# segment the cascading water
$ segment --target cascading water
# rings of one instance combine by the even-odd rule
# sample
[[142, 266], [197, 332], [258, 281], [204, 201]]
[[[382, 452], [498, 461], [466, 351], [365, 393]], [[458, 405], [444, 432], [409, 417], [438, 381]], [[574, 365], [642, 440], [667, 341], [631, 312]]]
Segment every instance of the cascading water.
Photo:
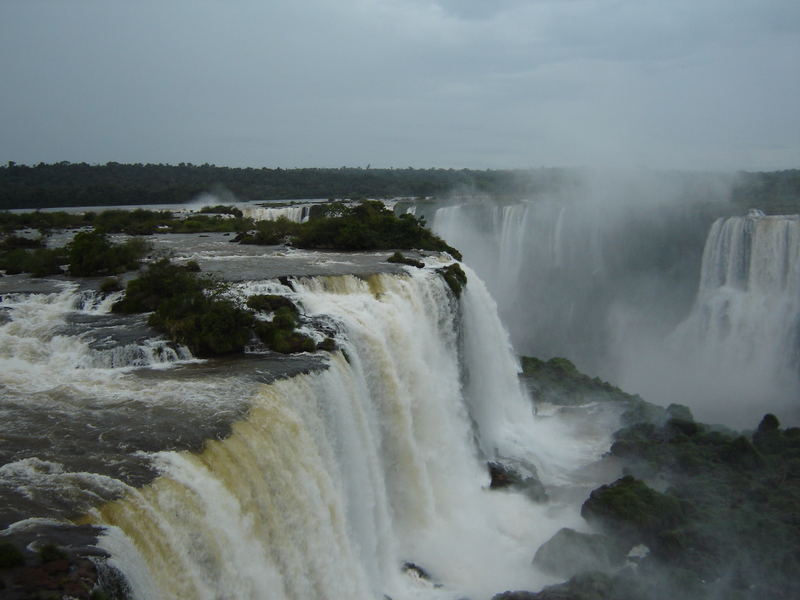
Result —
[[482, 277], [498, 302], [501, 317], [511, 332], [515, 348], [522, 354], [545, 357], [566, 356], [585, 370], [612, 379], [618, 377], [615, 363], [613, 314], [621, 308], [626, 311], [645, 305], [665, 321], [674, 325], [691, 303], [692, 283], [697, 266], [686, 260], [686, 254], [674, 251], [674, 243], [667, 243], [667, 230], [680, 231], [683, 237], [698, 238], [694, 245], [701, 248], [703, 232], [676, 224], [686, 217], [682, 214], [665, 214], [642, 207], [560, 198], [543, 198], [502, 205], [485, 200], [444, 207], [435, 212], [433, 230], [462, 250], [467, 263]]
[[[748, 216], [721, 218], [714, 222], [709, 232], [702, 258], [702, 267], [697, 298], [690, 316], [666, 339], [664, 360], [682, 370], [682, 382], [661, 384], [688, 395], [700, 416], [751, 427], [766, 411], [777, 412], [785, 421], [797, 422], [800, 414], [796, 399], [800, 386], [800, 221], [798, 216], [766, 216], [758, 211], [752, 211]], [[648, 373], [648, 365], [641, 365], [641, 373]]]
[[[409, 274], [300, 278], [282, 292], [291, 294], [310, 318], [326, 318], [336, 329], [341, 350], [331, 354], [327, 368], [262, 386], [251, 399], [247, 419], [234, 424], [228, 438], [208, 442], [200, 454], [162, 452], [154, 456], [160, 475], [153, 483], [92, 511], [90, 521], [110, 526], [103, 543], [132, 584], [135, 599], [200, 598], [390, 598], [429, 598], [486, 597], [504, 589], [535, 589], [552, 580], [530, 565], [534, 550], [562, 526], [583, 527], [575, 504], [536, 505], [520, 494], [489, 491], [485, 460], [496, 455], [538, 463], [545, 483], [563, 484], [562, 464], [541, 465], [537, 444], [557, 456], [556, 446], [565, 449], [571, 468], [594, 461], [608, 444], [607, 436], [567, 443], [542, 435], [516, 377], [517, 365], [486, 289], [473, 273], [459, 303], [434, 271], [409, 269]], [[277, 282], [246, 282], [239, 285], [244, 294], [276, 290]], [[441, 587], [400, 568], [405, 561], [421, 565]], [[570, 434], [553, 421], [553, 436]]]
[[309, 217], [311, 208], [310, 204], [297, 205], [273, 207], [263, 206], [241, 205], [241, 210], [245, 218], [251, 218], [257, 221], [262, 220], [276, 220], [280, 218], [284, 218], [290, 221], [301, 223], [307, 221]]
[[614, 382], [648, 400], [666, 405], [676, 402], [691, 406], [700, 418], [739, 427], [753, 426], [766, 411], [775, 410], [785, 422], [796, 423], [800, 415], [796, 402], [798, 362], [798, 280], [796, 217], [752, 216], [710, 219], [733, 210], [730, 204], [688, 202], [673, 193], [651, 200], [646, 186], [639, 197], [630, 197], [617, 185], [615, 194], [585, 191], [586, 197], [550, 196], [503, 205], [485, 199], [442, 207], [434, 214], [433, 229], [463, 251], [465, 260], [486, 280], [519, 353], [543, 357], [566, 356], [582, 369]]
[[[59, 289], [46, 294], [5, 293], [0, 300], [0, 314], [7, 315], [7, 320], [0, 328], [0, 365], [7, 376], [3, 382], [8, 385], [8, 377], [18, 373], [22, 393], [31, 391], [25, 387], [38, 381], [51, 387], [55, 378], [63, 378], [64, 382], [75, 382], [75, 368], [83, 368], [88, 378], [97, 373], [96, 369], [119, 367], [154, 367], [192, 358], [185, 348], [174, 347], [165, 340], [152, 339], [150, 331], [143, 331], [143, 321], [136, 317], [116, 317], [110, 314], [110, 306], [121, 297], [121, 293], [105, 294], [88, 290], [80, 290], [76, 284], [61, 284]], [[75, 335], [75, 330], [87, 322], [92, 324], [91, 335]], [[32, 375], [31, 369], [39, 372], [38, 376]]]

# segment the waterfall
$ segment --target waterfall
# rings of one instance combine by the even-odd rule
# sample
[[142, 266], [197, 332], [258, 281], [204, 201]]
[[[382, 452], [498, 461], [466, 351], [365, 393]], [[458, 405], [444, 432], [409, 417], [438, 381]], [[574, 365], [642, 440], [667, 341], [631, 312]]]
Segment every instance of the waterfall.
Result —
[[498, 301], [501, 317], [511, 330], [515, 347], [520, 353], [545, 356], [569, 356], [586, 368], [597, 366], [594, 357], [601, 353], [607, 327], [604, 315], [611, 299], [607, 283], [608, 273], [603, 242], [613, 236], [602, 227], [603, 220], [593, 207], [580, 207], [570, 203], [542, 200], [503, 205], [486, 202], [462, 204], [440, 208], [434, 215], [433, 228], [438, 234], [463, 251], [466, 262], [478, 272]]
[[441, 207], [435, 214], [434, 229], [462, 250], [465, 259], [486, 281], [518, 352], [541, 357], [564, 356], [574, 361], [582, 371], [600, 376], [649, 401], [665, 405], [676, 402], [690, 406], [699, 419], [741, 428], [754, 426], [765, 412], [775, 412], [787, 425], [800, 422], [798, 371], [800, 364], [800, 216], [765, 216], [757, 212], [743, 217], [721, 217], [731, 206], [693, 205], [668, 198], [663, 203], [618, 201], [608, 196], [597, 201], [545, 197], [506, 204], [484, 201]]
[[[109, 527], [102, 543], [131, 582], [136, 600], [194, 598], [421, 598], [487, 597], [505, 589], [536, 589], [552, 581], [529, 564], [535, 549], [562, 526], [583, 527], [575, 505], [536, 505], [520, 494], [489, 491], [485, 460], [499, 455], [536, 463], [546, 484], [558, 482], [560, 462], [542, 466], [541, 456], [567, 456], [572, 468], [596, 460], [609, 439], [566, 442], [557, 423], [536, 424], [530, 403], [517, 382], [518, 366], [489, 294], [474, 272], [467, 269], [469, 283], [458, 301], [434, 271], [409, 268], [407, 274], [300, 278], [293, 280], [290, 293], [308, 317], [323, 319], [335, 330], [340, 350], [331, 353], [327, 368], [262, 385], [251, 398], [247, 417], [233, 425], [227, 438], [207, 441], [201, 453], [159, 452], [152, 457], [161, 475], [150, 484], [90, 512], [89, 521]], [[407, 561], [421, 566], [430, 574], [432, 582], [400, 567]], [[274, 282], [247, 282], [250, 291], [277, 286]]]
[[285, 218], [291, 221], [301, 223], [308, 220], [310, 214], [311, 204], [305, 204], [303, 205], [297, 205], [274, 207], [244, 205], [240, 205], [244, 217], [253, 219], [257, 221], [262, 220], [276, 220], [280, 218]]
[[696, 302], [690, 315], [668, 339], [669, 349], [685, 358], [687, 376], [694, 381], [698, 390], [708, 390], [713, 382], [724, 382], [722, 393], [716, 392], [721, 406], [711, 414], [732, 413], [751, 426], [769, 409], [795, 420], [798, 410], [795, 399], [799, 386], [800, 346], [800, 216], [765, 216], [757, 210], [747, 216], [717, 219], [710, 228], [702, 259], [702, 268]]

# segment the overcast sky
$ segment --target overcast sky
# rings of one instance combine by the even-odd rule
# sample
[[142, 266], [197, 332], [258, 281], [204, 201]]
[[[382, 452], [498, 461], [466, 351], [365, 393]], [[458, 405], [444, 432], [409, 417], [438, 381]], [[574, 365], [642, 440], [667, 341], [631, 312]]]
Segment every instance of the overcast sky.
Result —
[[235, 166], [427, 166], [480, 168], [601, 165], [727, 170], [800, 168], [800, 0], [127, 0], [0, 0], [0, 160], [31, 164], [43, 161], [210, 163]]

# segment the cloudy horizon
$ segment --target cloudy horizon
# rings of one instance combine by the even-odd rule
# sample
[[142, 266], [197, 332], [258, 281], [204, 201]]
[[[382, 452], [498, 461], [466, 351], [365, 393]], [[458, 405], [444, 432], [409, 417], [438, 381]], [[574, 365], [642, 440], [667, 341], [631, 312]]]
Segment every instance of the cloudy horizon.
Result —
[[329, 167], [333, 166], [495, 168], [598, 166], [723, 170], [770, 170], [800, 167], [800, 67], [800, 3], [787, 1], [521, 0], [308, 0], [304, 2], [217, 0], [124, 3], [114, 0], [5, 0], [0, 7], [0, 163], [77, 162], [209, 163], [232, 166]]

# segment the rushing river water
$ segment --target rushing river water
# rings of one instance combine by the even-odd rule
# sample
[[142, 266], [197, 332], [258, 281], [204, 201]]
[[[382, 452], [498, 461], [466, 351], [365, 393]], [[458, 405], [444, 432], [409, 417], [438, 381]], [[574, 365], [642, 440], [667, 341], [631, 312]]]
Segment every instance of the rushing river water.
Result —
[[[334, 335], [340, 350], [292, 356], [252, 353], [237, 358], [202, 361], [156, 335], [141, 316], [118, 316], [108, 312], [117, 295], [103, 296], [94, 289], [98, 281], [30, 280], [17, 276], [0, 279], [0, 365], [4, 432], [0, 440], [0, 527], [5, 535], [55, 521], [99, 526], [101, 546], [130, 585], [136, 599], [207, 598], [481, 598], [506, 589], [536, 589], [555, 580], [531, 566], [532, 554], [562, 526], [586, 529], [577, 510], [588, 489], [607, 478], [589, 470], [607, 448], [617, 413], [608, 407], [587, 407], [580, 413], [541, 409], [539, 415], [518, 380], [518, 364], [493, 302], [478, 276], [467, 268], [469, 283], [457, 299], [435, 270], [450, 259], [431, 255], [422, 270], [385, 263], [385, 253], [324, 253], [235, 245], [225, 236], [153, 235], [155, 253], [170, 253], [176, 261], [197, 260], [203, 269], [232, 283], [232, 294], [283, 293], [300, 305], [305, 329]], [[537, 504], [522, 493], [488, 490], [487, 459], [507, 460], [537, 472], [551, 499]], [[427, 570], [430, 580], [402, 567], [409, 561]]]

